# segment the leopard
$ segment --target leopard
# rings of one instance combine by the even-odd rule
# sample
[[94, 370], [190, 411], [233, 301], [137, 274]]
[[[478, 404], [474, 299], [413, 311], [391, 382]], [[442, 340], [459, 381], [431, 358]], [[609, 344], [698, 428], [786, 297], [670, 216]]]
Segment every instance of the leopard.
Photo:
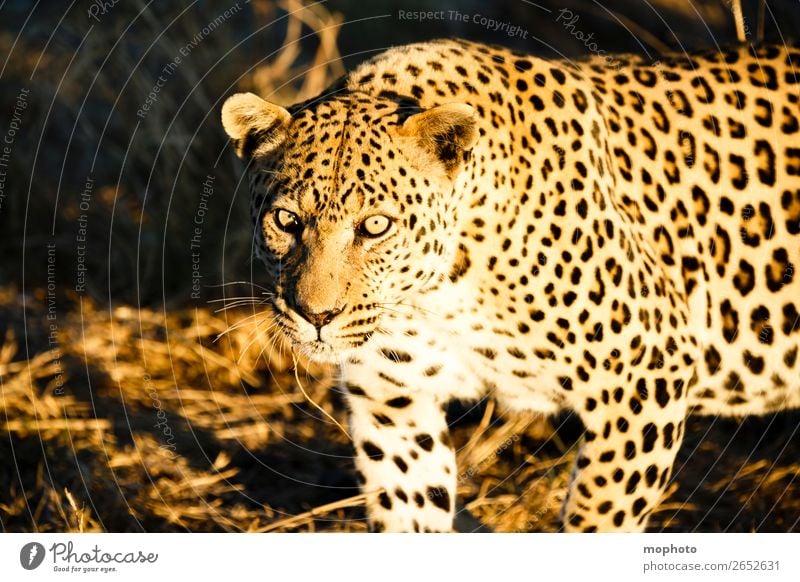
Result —
[[461, 39], [441, 39], [389, 48], [352, 69], [318, 96], [284, 108], [252, 93], [234, 93], [223, 102], [220, 118], [233, 150], [244, 162], [251, 195], [254, 253], [261, 261], [273, 324], [297, 354], [333, 366], [346, 406], [354, 451], [354, 473], [365, 498], [368, 529], [374, 532], [453, 532], [458, 471], [446, 413], [450, 403], [493, 399], [502, 410], [523, 414], [575, 413], [583, 429], [559, 515], [559, 530], [574, 532], [643, 532], [673, 478], [672, 469], [690, 414], [741, 417], [791, 409], [800, 406], [800, 283], [795, 271], [800, 255], [800, 43], [746, 45], [661, 55], [657, 61], [633, 54], [549, 58]]

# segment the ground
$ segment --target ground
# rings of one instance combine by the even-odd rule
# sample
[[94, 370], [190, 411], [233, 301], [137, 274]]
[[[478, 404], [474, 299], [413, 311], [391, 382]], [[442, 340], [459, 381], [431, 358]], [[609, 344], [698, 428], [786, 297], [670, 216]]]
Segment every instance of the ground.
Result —
[[[295, 375], [293, 358], [258, 334], [266, 326], [254, 318], [218, 339], [218, 334], [252, 312], [185, 309], [168, 313], [127, 307], [99, 308], [85, 299], [60, 311], [56, 344], [49, 344], [46, 294], [23, 295], [8, 287], [1, 293], [0, 318], [6, 336], [0, 354], [0, 435], [0, 524], [5, 531], [365, 531], [362, 505], [353, 476], [349, 442], [344, 433], [308, 400], [312, 400], [340, 423], [346, 423], [342, 402], [331, 386], [331, 369], [299, 363]], [[737, 420], [692, 418], [668, 496], [653, 516], [651, 531], [800, 531], [800, 440], [796, 436], [800, 413]], [[459, 494], [468, 511], [496, 532], [554, 530], [581, 426], [570, 414], [554, 419], [500, 412], [489, 402], [473, 407], [452, 406], [450, 417], [459, 460]]]

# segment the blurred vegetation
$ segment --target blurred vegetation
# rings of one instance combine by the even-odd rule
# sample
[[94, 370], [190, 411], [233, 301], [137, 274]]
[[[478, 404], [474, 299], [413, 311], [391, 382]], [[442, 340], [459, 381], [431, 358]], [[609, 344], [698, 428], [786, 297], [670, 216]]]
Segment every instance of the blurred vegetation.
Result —
[[[216, 312], [218, 297], [259, 296], [259, 265], [250, 262], [251, 229], [241, 165], [232, 155], [218, 121], [220, 102], [234, 91], [252, 90], [285, 104], [313, 96], [345, 70], [387, 46], [445, 36], [459, 36], [553, 57], [585, 55], [586, 43], [554, 22], [560, 10], [570, 10], [603, 50], [651, 54], [765, 38], [800, 30], [800, 9], [795, 1], [717, 0], [520, 1], [342, 0], [313, 4], [292, 0], [202, 0], [191, 4], [120, 2], [102, 11], [91, 1], [73, 5], [13, 0], [0, 7], [0, 133], [7, 135], [21, 90], [28, 91], [11, 148], [0, 213], [0, 529], [6, 531], [224, 531], [363, 530], [347, 439], [303, 394], [343, 421], [344, 411], [327, 369], [298, 363], [263, 333], [269, 325], [255, 306], [222, 302], [232, 309]], [[654, 529], [685, 530], [787, 531], [799, 528], [797, 415], [784, 414], [745, 422], [693, 419], [670, 498], [654, 516]], [[471, 513], [498, 531], [552, 530], [582, 427], [569, 414], [551, 423], [541, 418], [509, 415], [483, 402], [474, 408], [452, 410], [453, 438], [459, 449], [459, 493]], [[409, 23], [398, 18], [399, 10], [457, 11], [510, 23], [529, 33], [523, 38], [454, 19]], [[81, 265], [85, 267], [85, 288], [76, 290]], [[192, 297], [198, 267], [201, 292]]]

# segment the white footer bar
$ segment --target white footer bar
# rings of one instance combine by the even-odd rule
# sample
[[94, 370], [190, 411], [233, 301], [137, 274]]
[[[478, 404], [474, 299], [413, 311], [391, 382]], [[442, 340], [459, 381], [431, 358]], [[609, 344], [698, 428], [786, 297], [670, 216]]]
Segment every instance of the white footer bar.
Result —
[[192, 576], [199, 580], [233, 581], [255, 577], [261, 580], [318, 580], [322, 582], [425, 582], [440, 576], [461, 581], [514, 580], [583, 579], [631, 580], [764, 581], [800, 581], [800, 534], [464, 534], [460, 535], [324, 534], [0, 534], [0, 580], [99, 580], [118, 581], [169, 580], [169, 576]]

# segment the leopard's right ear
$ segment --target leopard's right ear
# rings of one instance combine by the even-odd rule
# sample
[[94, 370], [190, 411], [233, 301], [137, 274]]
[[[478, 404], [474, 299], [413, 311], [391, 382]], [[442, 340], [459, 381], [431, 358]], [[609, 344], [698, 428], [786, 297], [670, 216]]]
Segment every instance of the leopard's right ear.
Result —
[[228, 98], [223, 104], [221, 116], [223, 127], [230, 138], [237, 155], [246, 161], [254, 157], [269, 155], [286, 139], [288, 125], [291, 119], [290, 113], [284, 108], [278, 105], [270, 103], [251, 93], [238, 93]]

